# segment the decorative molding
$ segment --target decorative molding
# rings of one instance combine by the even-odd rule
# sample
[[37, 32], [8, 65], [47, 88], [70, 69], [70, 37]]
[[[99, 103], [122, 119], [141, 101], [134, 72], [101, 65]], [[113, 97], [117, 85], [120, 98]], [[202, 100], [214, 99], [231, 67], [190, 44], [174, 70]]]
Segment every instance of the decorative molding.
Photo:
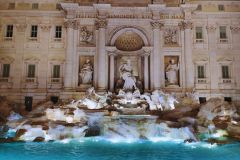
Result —
[[142, 47], [142, 48], [144, 52], [145, 53], [150, 55], [151, 53], [153, 48], [151, 47], [144, 47], [146, 46]]
[[78, 24], [76, 20], [74, 19], [66, 19], [64, 22], [64, 27], [69, 28], [73, 28], [74, 29], [78, 28]]
[[164, 24], [159, 21], [154, 21], [150, 22], [150, 23], [152, 27], [152, 29], [162, 29], [164, 25]]
[[0, 63], [4, 64], [5, 63], [9, 64], [13, 63], [13, 62], [15, 59], [9, 56], [1, 56], [0, 59]]
[[214, 25], [210, 25], [206, 26], [207, 31], [210, 32], [214, 32], [216, 30], [216, 26]]
[[102, 28], [106, 28], [108, 23], [106, 19], [101, 19], [103, 18], [99, 19], [101, 18], [97, 19], [95, 22], [95, 25], [97, 29]]
[[190, 21], [185, 21], [187, 22], [181, 21], [178, 25], [180, 29], [180, 30], [191, 29], [193, 28], [193, 23]]
[[25, 32], [26, 28], [27, 28], [27, 24], [16, 24], [16, 28], [18, 32]]
[[66, 17], [69, 18], [75, 18], [76, 17], [76, 13], [78, 6], [78, 4], [76, 3], [60, 3], [62, 8], [64, 9], [66, 13]]
[[80, 42], [87, 43], [91, 43], [93, 39], [93, 32], [88, 30], [87, 27], [88, 26], [82, 26], [80, 29]]
[[117, 48], [114, 46], [107, 46], [106, 48], [106, 52], [107, 50], [109, 53], [110, 54], [108, 55], [113, 54], [117, 51]]
[[41, 24], [40, 27], [42, 31], [47, 32], [50, 30], [51, 26], [52, 25], [46, 24]]
[[178, 43], [178, 29], [174, 27], [170, 27], [169, 25], [169, 27], [164, 29], [164, 44], [167, 45], [177, 45]]
[[238, 33], [240, 30], [240, 26], [230, 26], [230, 30], [235, 33]]
[[26, 62], [36, 62], [36, 63], [40, 61], [41, 60], [37, 57], [31, 56], [29, 57], [27, 57], [23, 60]]
[[228, 57], [224, 56], [225, 57], [221, 57], [216, 60], [219, 62], [232, 62], [233, 61], [233, 57], [231, 56]]

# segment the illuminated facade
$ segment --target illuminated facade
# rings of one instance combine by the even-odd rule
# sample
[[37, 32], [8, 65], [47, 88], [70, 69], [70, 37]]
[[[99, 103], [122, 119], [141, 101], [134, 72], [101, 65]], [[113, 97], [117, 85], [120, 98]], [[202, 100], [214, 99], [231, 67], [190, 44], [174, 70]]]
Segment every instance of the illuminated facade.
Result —
[[73, 97], [82, 93], [88, 88], [93, 86], [100, 92], [108, 90], [115, 91], [121, 89], [123, 81], [120, 70], [121, 66], [129, 60], [133, 69], [131, 75], [135, 80], [137, 87], [142, 91], [152, 91], [156, 89], [161, 89], [167, 92], [174, 92], [181, 94], [195, 90], [202, 101], [211, 97], [221, 96], [229, 100], [240, 101], [240, 1], [214, 1], [198, 0], [180, 1], [156, 0], [152, 1], [148, 0], [141, 1], [137, 0], [123, 0], [120, 4], [118, 0], [94, 1], [34, 0], [8, 0], [8, 4], [5, 0], [0, 0], [0, 95], [22, 103], [27, 99], [32, 99], [34, 104], [54, 96], [64, 99]]

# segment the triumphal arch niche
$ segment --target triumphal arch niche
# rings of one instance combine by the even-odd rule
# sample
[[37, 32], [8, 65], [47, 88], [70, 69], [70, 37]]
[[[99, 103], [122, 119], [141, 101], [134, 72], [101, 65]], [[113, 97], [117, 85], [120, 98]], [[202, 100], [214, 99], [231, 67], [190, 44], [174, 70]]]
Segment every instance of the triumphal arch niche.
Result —
[[149, 42], [145, 34], [140, 29], [133, 27], [123, 27], [116, 30], [110, 39], [110, 45], [107, 49], [109, 53], [109, 74], [110, 72], [109, 81], [109, 86], [110, 90], [115, 90], [117, 93], [120, 89], [129, 90], [133, 90], [138, 89], [142, 92], [149, 89], [149, 56], [152, 49], [146, 46], [149, 46]]

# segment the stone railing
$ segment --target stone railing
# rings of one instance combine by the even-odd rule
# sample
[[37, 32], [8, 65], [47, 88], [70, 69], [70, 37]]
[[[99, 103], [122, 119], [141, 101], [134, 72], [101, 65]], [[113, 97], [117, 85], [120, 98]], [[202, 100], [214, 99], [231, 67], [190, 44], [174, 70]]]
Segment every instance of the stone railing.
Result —
[[62, 83], [62, 78], [50, 78], [50, 82], [53, 83]]
[[219, 43], [227, 43], [228, 41], [228, 39], [219, 39]]
[[233, 80], [230, 78], [225, 78], [227, 79], [222, 79], [221, 78], [220, 83], [227, 84], [229, 83], [233, 83]]
[[54, 41], [57, 42], [61, 42], [62, 40], [62, 38], [54, 38]]
[[37, 83], [37, 79], [38, 78], [34, 77], [29, 78], [31, 77], [26, 77], [25, 79], [25, 83]]
[[203, 43], [204, 41], [204, 39], [195, 39], [195, 43]]
[[4, 37], [4, 41], [12, 41], [13, 39], [13, 37]]
[[207, 82], [207, 78], [197, 78], [196, 81], [196, 83], [201, 84], [206, 84]]
[[8, 83], [12, 81], [12, 78], [8, 77], [0, 77], [0, 83]]

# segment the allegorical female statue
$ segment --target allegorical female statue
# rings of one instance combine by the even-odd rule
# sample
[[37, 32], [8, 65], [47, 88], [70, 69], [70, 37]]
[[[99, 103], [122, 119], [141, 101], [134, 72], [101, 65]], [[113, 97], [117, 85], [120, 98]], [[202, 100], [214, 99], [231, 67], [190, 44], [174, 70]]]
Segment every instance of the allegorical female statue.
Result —
[[175, 64], [174, 58], [173, 60], [172, 58], [169, 62], [169, 63], [166, 69], [166, 74], [167, 80], [170, 85], [177, 85], [178, 83], [178, 76], [179, 64]]
[[132, 75], [133, 69], [131, 63], [132, 62], [128, 59], [126, 63], [124, 63], [119, 67], [120, 77], [124, 80], [124, 84], [123, 89], [127, 90], [129, 90], [127, 89], [132, 90], [134, 86], [134, 89], [137, 89], [136, 84], [136, 78]]
[[93, 71], [93, 67], [89, 59], [86, 59], [86, 61], [83, 65], [81, 70], [80, 71], [79, 75], [81, 80], [80, 83], [83, 84], [88, 84], [92, 83]]

